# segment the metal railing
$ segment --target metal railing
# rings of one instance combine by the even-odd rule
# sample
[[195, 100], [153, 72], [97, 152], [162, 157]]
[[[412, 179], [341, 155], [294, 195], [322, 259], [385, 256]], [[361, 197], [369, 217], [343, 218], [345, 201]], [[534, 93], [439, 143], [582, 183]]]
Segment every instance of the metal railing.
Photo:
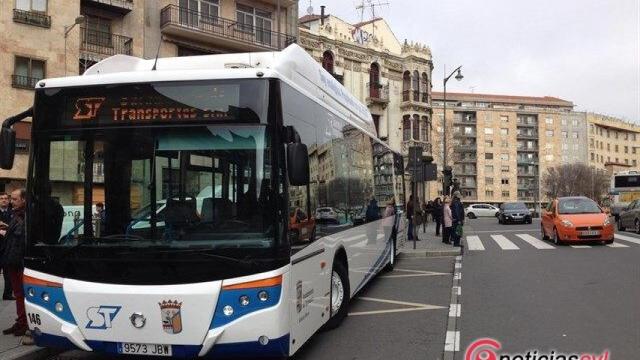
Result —
[[538, 125], [537, 123], [533, 123], [517, 121], [516, 124], [519, 127], [537, 127]]
[[125, 36], [82, 27], [80, 32], [81, 36], [80, 50], [106, 55], [114, 55], [119, 54], [132, 55], [132, 38]]
[[197, 30], [206, 33], [253, 44], [262, 46], [271, 49], [279, 50], [291, 44], [296, 42], [296, 37], [287, 34], [252, 26], [253, 25], [239, 23], [234, 20], [208, 15], [176, 5], [171, 4], [164, 7], [161, 11], [161, 28], [170, 25], [175, 25], [190, 29]]
[[123, 8], [123, 9], [132, 10], [133, 6], [133, 0], [90, 0], [88, 1], [97, 3], [114, 7]]
[[532, 159], [526, 158], [517, 158], [517, 163], [520, 164], [537, 164], [539, 163], [539, 159], [537, 158]]
[[33, 11], [29, 11], [17, 9], [13, 9], [13, 18], [14, 22], [32, 25], [47, 28], [51, 28], [51, 16], [49, 16], [43, 12]]
[[538, 138], [538, 133], [518, 133], [517, 136], [517, 138], [536, 139]]
[[16, 88], [34, 90], [36, 84], [41, 78], [30, 77], [21, 75], [12, 75], [12, 86]]
[[384, 85], [378, 82], [370, 83], [367, 83], [367, 87], [369, 90], [369, 98], [371, 101], [384, 102], [389, 102], [389, 85]]
[[522, 152], [536, 152], [538, 151], [538, 147], [537, 146], [531, 147], [522, 147], [518, 146], [517, 149], [517, 151]]

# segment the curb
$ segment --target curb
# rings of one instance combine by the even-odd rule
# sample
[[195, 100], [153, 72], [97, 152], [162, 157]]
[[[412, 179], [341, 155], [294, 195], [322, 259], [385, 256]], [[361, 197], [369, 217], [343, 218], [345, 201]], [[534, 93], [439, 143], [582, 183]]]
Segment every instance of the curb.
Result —
[[45, 359], [60, 353], [60, 351], [52, 349], [36, 347], [37, 346], [20, 346], [13, 349], [3, 352], [0, 357], [4, 360], [40, 360]]
[[460, 249], [441, 250], [416, 250], [410, 249], [412, 250], [399, 250], [398, 257], [401, 258], [430, 257], [457, 256], [462, 254]]

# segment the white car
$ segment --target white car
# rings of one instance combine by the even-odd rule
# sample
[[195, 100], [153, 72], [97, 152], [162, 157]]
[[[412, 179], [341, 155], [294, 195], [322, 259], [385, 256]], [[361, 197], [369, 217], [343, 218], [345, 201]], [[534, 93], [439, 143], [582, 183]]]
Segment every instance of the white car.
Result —
[[338, 221], [338, 215], [336, 211], [331, 207], [322, 207], [316, 209], [315, 217], [317, 222], [318, 221], [332, 222], [337, 223]]
[[473, 219], [479, 217], [495, 217], [498, 212], [499, 212], [499, 208], [489, 204], [473, 204], [465, 209], [465, 213], [468, 218]]

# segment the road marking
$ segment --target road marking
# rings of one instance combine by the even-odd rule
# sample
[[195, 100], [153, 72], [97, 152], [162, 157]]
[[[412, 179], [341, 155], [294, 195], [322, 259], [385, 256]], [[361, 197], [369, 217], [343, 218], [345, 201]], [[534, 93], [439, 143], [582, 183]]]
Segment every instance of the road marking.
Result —
[[455, 263], [455, 264], [454, 268], [457, 269], [458, 269], [462, 268], [462, 264], [460, 263]]
[[615, 243], [605, 245], [608, 247], [615, 248], [626, 248], [630, 246], [628, 246], [617, 242], [613, 242]]
[[591, 248], [591, 246], [589, 245], [571, 245], [572, 248], [582, 249], [585, 248]]
[[[539, 229], [530, 229], [532, 230], [524, 229], [521, 229], [517, 230], [502, 230], [498, 232], [503, 233], [512, 233], [516, 232], [520, 233], [527, 232], [538, 232], [541, 230]], [[480, 234], [481, 233], [494, 233], [497, 231], [495, 230], [488, 230], [484, 231], [467, 231], [470, 233], [476, 234], [476, 233]]]
[[417, 277], [436, 276], [443, 275], [447, 275], [451, 273], [444, 273], [430, 272], [428, 273], [418, 274], [414, 274], [394, 275], [387, 275], [379, 276], [379, 278], [400, 278]]
[[461, 296], [461, 287], [459, 286], [455, 286], [451, 289], [453, 289], [453, 291], [457, 296]]
[[460, 332], [458, 331], [447, 331], [446, 335], [445, 344], [444, 350], [447, 351], [452, 352], [456, 351], [455, 352], [459, 351], [460, 336]]
[[441, 306], [436, 306], [427, 304], [417, 303], [407, 302], [395, 300], [383, 299], [378, 298], [362, 297], [358, 297], [357, 299], [368, 301], [393, 304], [398, 305], [400, 305], [418, 307], [424, 307], [445, 308]]
[[429, 274], [436, 273], [430, 271], [420, 270], [404, 269], [394, 268], [393, 272], [397, 271], [414, 273], [425, 274]]
[[534, 247], [538, 249], [555, 249], [555, 247], [551, 245], [528, 234], [516, 234], [516, 236], [520, 238]]
[[445, 307], [435, 306], [430, 306], [426, 307], [418, 307], [398, 309], [382, 310], [371, 311], [359, 312], [354, 312], [348, 313], [348, 316], [377, 315], [380, 314], [407, 312], [416, 311], [433, 310], [442, 309]]
[[509, 240], [503, 235], [491, 235], [491, 236], [496, 243], [504, 250], [519, 250], [519, 247]]
[[468, 236], [466, 237], [468, 250], [474, 251], [478, 251], [485, 250], [485, 248], [480, 240], [479, 236]]
[[449, 311], [449, 317], [460, 317], [461, 315], [461, 304], [450, 304]]
[[462, 274], [460, 273], [455, 273], [454, 276], [454, 280], [461, 280], [462, 276]]
[[456, 256], [455, 260], [457, 261], [461, 261], [462, 260], [462, 256], [461, 255], [457, 255], [459, 256]]
[[613, 236], [615, 236], [615, 239], [617, 239], [629, 242], [640, 245], [640, 239], [634, 237], [623, 235], [617, 233]]

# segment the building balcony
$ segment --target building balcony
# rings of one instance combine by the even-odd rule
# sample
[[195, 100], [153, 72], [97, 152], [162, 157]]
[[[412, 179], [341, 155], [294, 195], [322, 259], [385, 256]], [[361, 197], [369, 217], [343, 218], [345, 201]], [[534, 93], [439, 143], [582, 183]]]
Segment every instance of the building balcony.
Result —
[[459, 176], [476, 176], [477, 174], [477, 170], [475, 169], [468, 169], [461, 168], [463, 169], [456, 169], [453, 171], [454, 175], [454, 177]]
[[128, 13], [133, 9], [134, 5], [133, 0], [82, 0], [82, 5], [86, 5], [119, 14], [124, 15]]
[[81, 36], [80, 49], [82, 52], [96, 54], [104, 56], [110, 56], [118, 54], [132, 55], [132, 38], [125, 36], [108, 32], [104, 32], [82, 27], [80, 32]]
[[455, 150], [458, 152], [466, 152], [464, 151], [476, 152], [477, 150], [477, 144], [463, 144], [455, 146]]
[[536, 184], [518, 184], [517, 187], [518, 190], [525, 191], [531, 191], [536, 190], [538, 189]]
[[517, 147], [517, 151], [520, 152], [538, 152], [538, 147]]
[[16, 9], [13, 9], [13, 21], [19, 23], [31, 25], [46, 28], [51, 28], [51, 16], [48, 16], [45, 12], [32, 11], [28, 11]]
[[402, 101], [399, 107], [403, 110], [410, 109], [417, 111], [423, 111], [425, 112], [429, 110], [431, 106], [431, 97], [429, 94], [411, 90], [404, 90], [402, 93]]
[[461, 163], [474, 163], [474, 165], [477, 161], [477, 158], [475, 157], [462, 157], [456, 162]]
[[384, 85], [380, 83], [367, 83], [367, 87], [369, 96], [366, 99], [367, 105], [380, 104], [385, 107], [389, 102], [389, 85]]
[[410, 139], [412, 140], [404, 140], [401, 145], [401, 150], [404, 155], [408, 154], [409, 150], [410, 147], [415, 146], [421, 146], [423, 149], [423, 154], [426, 155], [430, 155], [432, 152], [432, 148], [431, 144], [427, 141], [416, 140]]
[[517, 174], [518, 177], [537, 177], [538, 175], [537, 173], [531, 172], [524, 172], [518, 171]]
[[529, 164], [536, 165], [539, 163], [539, 159], [535, 158], [536, 159], [522, 158], [518, 158], [517, 161], [518, 164]]
[[518, 122], [516, 123], [517, 127], [537, 128], [538, 126], [538, 124], [536, 123]]
[[465, 126], [469, 125], [474, 126], [477, 124], [476, 118], [474, 118], [471, 120], [464, 119], [458, 118], [454, 118], [453, 123], [455, 125], [460, 125]]
[[295, 42], [296, 38], [290, 35], [239, 23], [234, 20], [218, 17], [210, 16], [199, 12], [174, 5], [168, 5], [161, 10], [161, 34], [194, 40], [207, 44], [226, 47], [238, 51], [267, 51], [280, 50]]
[[22, 89], [34, 90], [37, 82], [42, 79], [40, 78], [31, 77], [19, 75], [12, 75], [12, 87]]
[[475, 183], [462, 183], [464, 184], [460, 184], [460, 188], [463, 189], [475, 189], [477, 188], [477, 184]]
[[464, 132], [460, 131], [458, 132], [454, 132], [453, 136], [455, 137], [453, 138], [475, 138], [477, 137], [477, 133], [475, 132]]
[[520, 133], [516, 135], [518, 139], [538, 139], [539, 135], [536, 133]]

